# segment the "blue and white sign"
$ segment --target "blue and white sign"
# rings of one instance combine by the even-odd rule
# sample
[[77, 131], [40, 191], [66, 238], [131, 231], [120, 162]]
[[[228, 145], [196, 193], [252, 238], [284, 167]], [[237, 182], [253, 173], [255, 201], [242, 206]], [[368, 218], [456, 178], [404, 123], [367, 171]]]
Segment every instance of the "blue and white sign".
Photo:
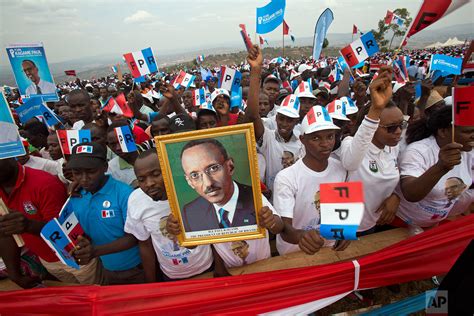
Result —
[[333, 13], [328, 7], [320, 16], [315, 27], [315, 31], [313, 45], [313, 60], [319, 60], [321, 53], [324, 41], [329, 27], [334, 19]]
[[18, 130], [18, 128], [13, 118], [11, 111], [3, 93], [1, 93], [0, 100], [0, 159], [21, 156], [27, 154], [21, 140]]
[[441, 72], [456, 75], [460, 75], [461, 73], [463, 59], [439, 54], [433, 54], [431, 60], [430, 67], [430, 71], [440, 70]]
[[260, 34], [264, 34], [268, 33], [272, 31], [282, 24], [284, 17], [286, 2], [285, 0], [274, 0], [265, 6], [257, 9], [256, 18], [256, 33]]
[[34, 44], [15, 44], [9, 45], [6, 49], [15, 79], [22, 98], [28, 98], [32, 96], [41, 96], [44, 101], [59, 101], [59, 98], [57, 94], [57, 88], [55, 84], [49, 68], [42, 42]]
[[71, 253], [74, 248], [74, 245], [67, 235], [63, 230], [62, 226], [61, 226], [56, 218], [54, 218], [45, 225], [41, 231], [40, 235], [46, 242], [54, 251], [61, 262], [67, 265], [76, 269], [80, 268]]
[[123, 126], [114, 128], [114, 129], [117, 139], [121, 147], [122, 152], [132, 152], [137, 151], [137, 147], [131, 130], [129, 126]]
[[34, 117], [36, 117], [45, 122], [49, 127], [53, 127], [57, 124], [61, 124], [61, 122], [54, 112], [45, 105], [44, 104], [42, 98], [38, 96], [34, 96], [26, 100], [24, 104], [16, 109], [18, 115], [21, 123], [25, 124], [29, 120]]

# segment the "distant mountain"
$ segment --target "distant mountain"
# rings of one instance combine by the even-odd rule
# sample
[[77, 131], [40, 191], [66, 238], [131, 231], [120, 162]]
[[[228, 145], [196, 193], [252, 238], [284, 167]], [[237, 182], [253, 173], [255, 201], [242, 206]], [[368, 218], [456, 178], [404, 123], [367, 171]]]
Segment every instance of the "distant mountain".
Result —
[[[64, 75], [64, 70], [75, 69], [79, 77], [88, 79], [102, 77], [111, 73], [110, 66], [122, 61], [120, 59], [120, 55], [114, 54], [86, 57], [60, 62], [50, 63], [50, 67], [56, 82], [58, 83], [73, 79]], [[427, 29], [412, 37], [408, 44], [408, 48], [422, 48], [437, 41], [444, 42], [449, 38], [456, 37], [461, 41], [473, 39], [474, 29], [474, 23], [466, 23], [438, 29]], [[164, 67], [176, 64], [187, 62], [194, 59], [198, 55], [203, 54], [206, 56], [238, 52], [243, 50], [243, 44], [239, 41], [223, 43], [218, 47], [202, 49], [197, 48], [179, 52], [175, 50], [166, 51], [156, 55], [160, 67]], [[328, 36], [330, 47], [335, 48], [341, 47], [350, 43], [352, 39], [352, 34], [348, 33], [330, 33]], [[10, 67], [5, 66], [0, 68], [0, 85], [7, 85], [16, 86]], [[313, 37], [304, 37], [302, 38], [297, 38], [294, 47], [313, 46]], [[399, 45], [401, 38], [394, 40], [393, 46]], [[275, 42], [270, 42], [270, 47], [279, 47], [280, 43], [272, 44]], [[122, 63], [122, 69], [126, 71], [126, 65]]]

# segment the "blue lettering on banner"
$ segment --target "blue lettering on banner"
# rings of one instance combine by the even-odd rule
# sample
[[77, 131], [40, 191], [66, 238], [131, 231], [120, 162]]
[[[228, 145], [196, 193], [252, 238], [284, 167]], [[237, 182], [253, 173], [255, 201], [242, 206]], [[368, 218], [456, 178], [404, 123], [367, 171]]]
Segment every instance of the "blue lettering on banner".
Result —
[[257, 8], [257, 12], [256, 31], [258, 34], [264, 34], [268, 33], [272, 31], [276, 28], [283, 22], [286, 3], [286, 0], [274, 0], [265, 6], [260, 8]]

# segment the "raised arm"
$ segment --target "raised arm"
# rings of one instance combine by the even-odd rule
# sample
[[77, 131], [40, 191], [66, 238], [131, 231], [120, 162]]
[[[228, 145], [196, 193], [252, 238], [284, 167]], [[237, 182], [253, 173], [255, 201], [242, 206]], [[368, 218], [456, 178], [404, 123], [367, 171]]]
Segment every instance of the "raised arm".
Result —
[[264, 132], [264, 126], [259, 113], [259, 104], [260, 84], [260, 80], [262, 69], [263, 57], [260, 48], [255, 44], [250, 50], [248, 55], [247, 60], [251, 67], [250, 76], [250, 81], [248, 97], [247, 103], [247, 107], [245, 113], [247, 119], [254, 124], [255, 136], [257, 140], [261, 138]]

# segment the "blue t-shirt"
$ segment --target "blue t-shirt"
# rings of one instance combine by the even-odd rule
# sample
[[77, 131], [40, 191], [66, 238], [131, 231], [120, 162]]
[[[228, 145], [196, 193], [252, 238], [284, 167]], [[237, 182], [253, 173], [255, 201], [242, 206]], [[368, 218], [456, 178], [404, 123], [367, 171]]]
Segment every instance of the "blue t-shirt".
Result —
[[[108, 180], [102, 188], [94, 194], [81, 190], [82, 197], [70, 199], [75, 213], [84, 231], [91, 238], [93, 246], [98, 246], [110, 243], [124, 236], [125, 234], [124, 229], [127, 213], [127, 204], [129, 196], [133, 190], [128, 185], [108, 176]], [[105, 255], [100, 257], [104, 267], [110, 271], [124, 271], [136, 267], [141, 261], [138, 246], [137, 246], [121, 252]]]

